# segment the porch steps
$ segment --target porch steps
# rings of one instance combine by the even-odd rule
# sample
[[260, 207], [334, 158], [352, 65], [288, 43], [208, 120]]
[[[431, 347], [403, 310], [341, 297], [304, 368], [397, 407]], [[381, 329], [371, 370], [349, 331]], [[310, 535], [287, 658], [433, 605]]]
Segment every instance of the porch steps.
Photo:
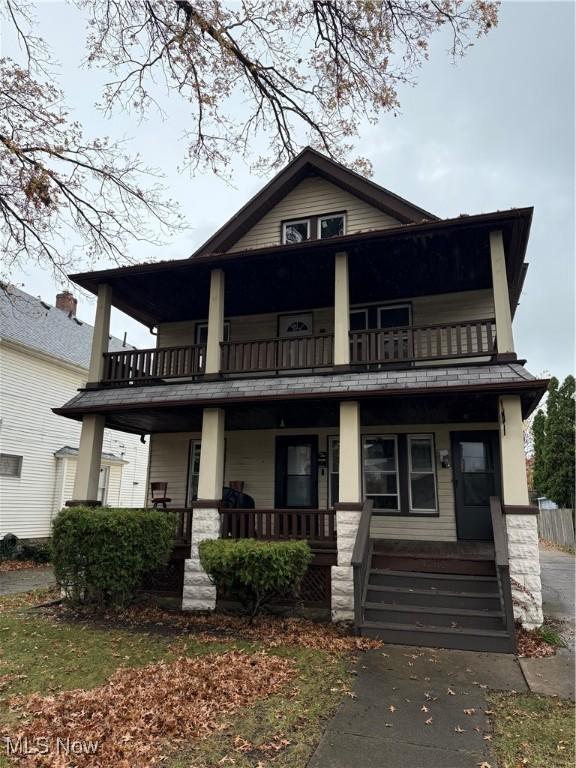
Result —
[[497, 652], [513, 652], [513, 641], [507, 630], [504, 608], [495, 567], [493, 550], [490, 545], [466, 545], [459, 550], [456, 543], [449, 545], [425, 542], [418, 549], [417, 543], [372, 541], [370, 549], [370, 566], [367, 570], [362, 599], [362, 617], [358, 630], [363, 635], [378, 637], [387, 642], [411, 645]]

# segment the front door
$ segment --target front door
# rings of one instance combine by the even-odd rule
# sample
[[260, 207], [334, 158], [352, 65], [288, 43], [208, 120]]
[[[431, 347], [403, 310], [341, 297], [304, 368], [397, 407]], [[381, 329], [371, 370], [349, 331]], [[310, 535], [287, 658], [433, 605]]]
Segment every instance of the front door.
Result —
[[277, 509], [302, 509], [309, 508], [316, 509], [318, 505], [318, 483], [317, 454], [318, 442], [317, 435], [311, 436], [280, 436], [276, 438], [275, 505]]
[[452, 448], [456, 511], [457, 534], [459, 540], [468, 540], [491, 541], [493, 536], [489, 503], [489, 497], [501, 495], [499, 445], [497, 432], [489, 431], [480, 432], [452, 432]]

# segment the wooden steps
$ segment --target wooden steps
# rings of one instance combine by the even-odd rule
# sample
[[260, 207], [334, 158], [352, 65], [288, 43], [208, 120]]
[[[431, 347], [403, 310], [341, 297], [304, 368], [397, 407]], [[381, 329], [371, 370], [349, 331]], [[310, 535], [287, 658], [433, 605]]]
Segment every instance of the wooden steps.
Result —
[[514, 652], [514, 642], [507, 630], [504, 605], [494, 562], [494, 551], [490, 545], [469, 543], [459, 550], [458, 543], [410, 542], [390, 542], [372, 541], [369, 550], [370, 564], [363, 587], [361, 620], [358, 630], [363, 635], [378, 637], [388, 642], [413, 645], [499, 652]]

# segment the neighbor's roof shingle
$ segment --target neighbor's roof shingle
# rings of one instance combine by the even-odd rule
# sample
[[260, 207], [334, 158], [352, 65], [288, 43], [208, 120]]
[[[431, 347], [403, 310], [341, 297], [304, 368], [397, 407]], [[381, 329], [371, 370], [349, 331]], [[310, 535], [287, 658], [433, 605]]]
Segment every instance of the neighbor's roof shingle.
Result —
[[[89, 365], [93, 330], [92, 326], [78, 319], [69, 317], [67, 313], [12, 286], [0, 287], [0, 338], [9, 340], [87, 369]], [[119, 351], [123, 349], [133, 349], [132, 345], [123, 345], [119, 339], [110, 336], [109, 351]]]
[[115, 407], [152, 407], [159, 403], [174, 405], [210, 404], [211, 400], [218, 401], [241, 402], [246, 399], [269, 399], [278, 400], [310, 396], [326, 397], [343, 396], [357, 392], [367, 396], [403, 391], [410, 392], [446, 389], [476, 388], [483, 385], [502, 385], [504, 389], [516, 385], [525, 386], [538, 380], [519, 364], [495, 364], [489, 365], [452, 366], [402, 370], [383, 370], [366, 373], [354, 373], [208, 381], [191, 383], [167, 384], [82, 391], [57, 411], [73, 416], [73, 411], [86, 412], [94, 408], [113, 411]]

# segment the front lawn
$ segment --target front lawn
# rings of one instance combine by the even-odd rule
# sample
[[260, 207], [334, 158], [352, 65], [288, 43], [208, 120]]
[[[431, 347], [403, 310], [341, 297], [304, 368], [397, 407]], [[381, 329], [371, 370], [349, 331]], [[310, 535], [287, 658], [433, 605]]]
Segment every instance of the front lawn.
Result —
[[[338, 635], [333, 629], [302, 622], [267, 619], [250, 627], [239, 619], [192, 620], [176, 615], [173, 620], [158, 612], [128, 613], [101, 625], [73, 619], [59, 610], [40, 613], [28, 606], [44, 596], [38, 592], [32, 597], [0, 599], [0, 735], [16, 741], [18, 734], [32, 742], [46, 735], [53, 744], [57, 737], [99, 741], [103, 763], [91, 755], [71, 756], [63, 765], [147, 766], [160, 759], [166, 767], [233, 765], [243, 768], [269, 766], [304, 767], [318, 742], [325, 723], [349, 689], [349, 668], [358, 639]], [[0, 767], [14, 765], [1, 738]], [[56, 765], [37, 753], [22, 764]]]
[[492, 743], [501, 768], [573, 768], [575, 763], [574, 740], [574, 703], [553, 698], [531, 694], [499, 693], [491, 693], [489, 697], [493, 730]]

